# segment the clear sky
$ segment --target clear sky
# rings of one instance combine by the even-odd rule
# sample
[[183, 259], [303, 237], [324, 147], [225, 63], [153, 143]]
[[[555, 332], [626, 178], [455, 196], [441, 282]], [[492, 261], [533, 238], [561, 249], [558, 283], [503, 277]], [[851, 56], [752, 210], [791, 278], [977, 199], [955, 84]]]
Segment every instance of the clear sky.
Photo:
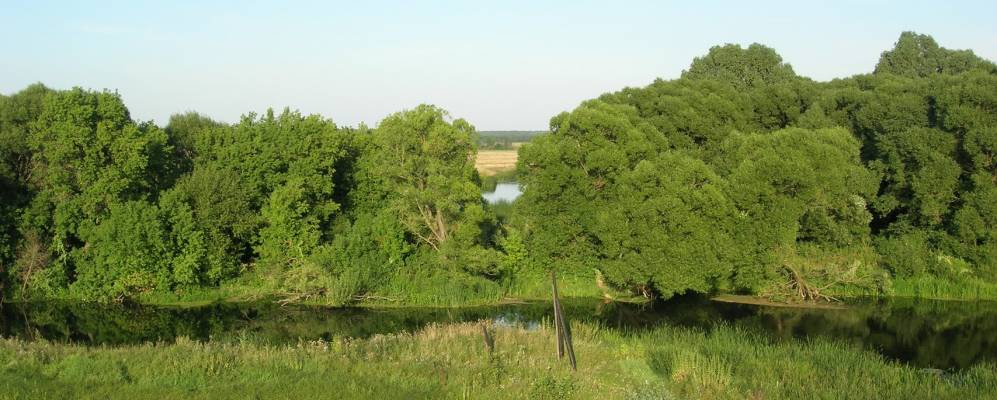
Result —
[[840, 1], [812, 4], [803, 1], [747, 2], [677, 1], [538, 1], [390, 2], [368, 1], [330, 2], [174, 1], [153, 2], [0, 1], [0, 93], [9, 94], [37, 81], [55, 88], [81, 87], [119, 91], [135, 118], [165, 124], [170, 114], [194, 109], [221, 121], [234, 122], [245, 112], [287, 107], [330, 117], [341, 125], [375, 124], [387, 114], [423, 103], [437, 104], [483, 130], [545, 130], [551, 115], [574, 108], [580, 101], [628, 86], [644, 86], [657, 77], [672, 79], [714, 44], [759, 42], [774, 48], [801, 74], [822, 81], [872, 71], [881, 51], [889, 49], [904, 29], [932, 35], [944, 48], [969, 49], [990, 60], [997, 59], [997, 1]]

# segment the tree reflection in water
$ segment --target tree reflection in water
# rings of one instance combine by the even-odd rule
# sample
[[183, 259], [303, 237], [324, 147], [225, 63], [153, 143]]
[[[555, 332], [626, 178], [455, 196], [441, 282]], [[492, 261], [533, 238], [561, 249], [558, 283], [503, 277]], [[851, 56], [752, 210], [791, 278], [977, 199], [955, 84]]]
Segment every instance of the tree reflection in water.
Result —
[[[247, 304], [220, 304], [195, 308], [185, 308], [45, 302], [41, 303], [8, 303], [0, 307], [0, 335], [28, 340], [45, 339], [51, 341], [98, 345], [117, 345], [148, 342], [169, 342], [180, 336], [204, 341], [229, 337], [252, 337], [256, 340], [275, 344], [340, 337], [367, 337], [371, 335], [415, 331], [431, 323], [494, 320], [498, 325], [536, 329], [538, 324], [551, 322], [551, 304], [544, 302], [483, 307], [445, 308], [333, 308], [303, 306], [280, 307], [269, 303]], [[784, 308], [717, 302], [699, 297], [682, 297], [652, 305], [601, 302], [596, 300], [565, 299], [563, 306], [572, 321], [594, 324], [635, 334], [665, 324], [709, 331], [720, 323], [765, 333], [774, 342], [815, 337], [829, 338], [874, 350], [888, 357], [922, 367], [944, 368], [964, 368], [981, 361], [997, 361], [997, 304], [988, 302], [953, 302], [901, 299], [855, 301], [846, 309], [818, 309]]]

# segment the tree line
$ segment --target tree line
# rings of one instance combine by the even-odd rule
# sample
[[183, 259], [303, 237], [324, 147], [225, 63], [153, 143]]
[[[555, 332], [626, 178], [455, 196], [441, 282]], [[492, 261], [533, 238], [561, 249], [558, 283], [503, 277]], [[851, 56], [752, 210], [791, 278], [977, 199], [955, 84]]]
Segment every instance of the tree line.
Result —
[[668, 295], [690, 291], [706, 292], [717, 290], [826, 299], [830, 288], [851, 293], [888, 292], [891, 280], [929, 277], [955, 281], [978, 280], [994, 283], [997, 273], [997, 66], [968, 52], [944, 49], [928, 36], [905, 31], [893, 49], [883, 53], [873, 73], [820, 83], [797, 75], [774, 50], [758, 44], [717, 46], [693, 62], [679, 79], [608, 93], [552, 118], [550, 132], [521, 149], [519, 172], [525, 190], [520, 205], [527, 244], [544, 262], [575, 270], [598, 269], [610, 283]]
[[274, 289], [305, 295], [340, 296], [344, 301], [378, 287], [387, 276], [404, 268], [407, 275], [488, 274], [498, 253], [487, 246], [490, 215], [482, 202], [473, 163], [475, 130], [467, 121], [450, 119], [443, 110], [425, 105], [386, 117], [377, 128], [342, 128], [317, 115], [305, 116], [289, 110], [245, 115], [238, 123], [224, 124], [195, 113], [174, 115], [165, 127], [133, 121], [117, 93], [72, 89], [58, 92], [37, 84], [2, 100], [2, 203], [3, 233], [0, 244], [5, 297], [70, 297], [91, 300], [123, 299], [147, 292], [184, 292], [200, 287], [214, 287], [249, 273], [266, 278]]
[[543, 132], [537, 131], [480, 131], [477, 143], [479, 150], [516, 150], [515, 145], [527, 142]]
[[295, 298], [322, 298], [342, 304], [380, 295], [410, 302], [502, 297], [543, 278], [550, 268], [588, 280], [593, 287], [666, 297], [679, 293], [725, 291], [819, 299], [840, 291], [889, 292], [892, 280], [917, 277], [994, 282], [997, 278], [997, 66], [968, 52], [944, 49], [927, 36], [907, 32], [881, 58], [873, 73], [821, 83], [799, 76], [773, 50], [762, 45], [713, 47], [677, 79], [605, 94], [551, 119], [550, 131], [521, 147], [517, 172], [524, 191], [510, 215], [500, 218], [481, 198], [481, 180], [473, 168], [479, 136], [471, 124], [427, 104], [388, 116], [375, 127], [342, 127], [323, 117], [288, 110], [246, 114], [238, 123], [222, 123], [193, 112], [174, 115], [164, 127], [132, 119], [118, 93], [80, 89], [52, 90], [38, 83], [0, 100], [0, 276], [4, 298], [59, 297], [105, 301], [158, 293], [182, 294], [237, 282]]

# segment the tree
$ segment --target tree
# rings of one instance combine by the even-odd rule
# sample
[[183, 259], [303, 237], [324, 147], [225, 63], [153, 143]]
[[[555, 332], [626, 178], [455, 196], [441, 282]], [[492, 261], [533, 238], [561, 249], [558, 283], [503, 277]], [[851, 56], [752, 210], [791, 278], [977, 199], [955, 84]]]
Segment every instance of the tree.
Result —
[[601, 208], [612, 207], [614, 184], [622, 172], [633, 168], [639, 161], [650, 157], [668, 146], [668, 141], [652, 126], [642, 120], [634, 107], [595, 100], [584, 103], [570, 113], [563, 113], [551, 119], [549, 134], [541, 136], [521, 148], [517, 168], [523, 192], [518, 201], [525, 219], [528, 246], [538, 259], [540, 264], [564, 271], [589, 271], [599, 267], [599, 248], [597, 239], [594, 235], [597, 223], [595, 218]]
[[997, 113], [992, 112], [997, 106], [997, 74], [975, 71], [954, 77], [943, 77], [939, 83], [938, 108], [938, 119], [942, 129], [952, 132], [959, 144], [955, 158], [961, 166], [961, 172], [957, 198], [948, 231], [956, 237], [949, 252], [972, 262], [974, 266], [974, 274], [992, 279], [997, 278], [997, 212], [992, 204], [997, 204]]
[[188, 173], [193, 169], [195, 161], [203, 155], [210, 156], [213, 145], [213, 140], [218, 136], [218, 132], [229, 128], [224, 124], [214, 121], [208, 117], [195, 112], [187, 112], [172, 115], [164, 129], [169, 139], [170, 144], [174, 150], [170, 166], [173, 179]]
[[23, 238], [17, 228], [20, 224], [19, 217], [23, 209], [31, 199], [32, 195], [30, 136], [29, 127], [40, 116], [45, 98], [53, 92], [40, 83], [30, 86], [8, 97], [0, 95], [0, 289], [5, 279], [5, 272], [13, 263], [18, 244]]
[[798, 78], [790, 65], [783, 62], [782, 58], [772, 49], [761, 44], [753, 43], [746, 49], [734, 44], [712, 47], [706, 56], [695, 58], [689, 68], [682, 73], [682, 78], [693, 80], [713, 80], [727, 83], [732, 85], [739, 90], [753, 89], [762, 86], [788, 82]]
[[133, 296], [142, 292], [171, 290], [176, 281], [172, 268], [174, 251], [168, 239], [167, 228], [160, 219], [159, 211], [155, 206], [144, 201], [131, 201], [122, 203], [112, 203], [107, 216], [98, 225], [85, 227], [78, 235], [89, 245], [73, 251], [76, 281], [72, 285], [73, 290], [86, 300], [103, 300]]
[[957, 74], [977, 69], [984, 70], [993, 73], [997, 72], [997, 66], [993, 63], [978, 57], [970, 50], [951, 50], [940, 47], [931, 36], [919, 34], [909, 31], [904, 31], [901, 35], [892, 50], [883, 52], [875, 69], [875, 73], [880, 74], [885, 73], [924, 78], [936, 74]]
[[58, 257], [57, 266], [63, 268], [61, 273], [52, 273], [61, 281], [68, 282], [74, 274], [70, 255], [74, 249], [86, 247], [88, 243], [84, 232], [92, 232], [109, 214], [110, 208], [117, 203], [146, 198], [158, 179], [154, 165], [160, 165], [169, 151], [165, 134], [153, 126], [136, 124], [130, 119], [128, 111], [117, 94], [106, 92], [90, 92], [77, 88], [45, 96], [39, 119], [30, 125], [29, 147], [32, 154], [31, 179], [37, 192], [24, 216], [22, 231], [50, 238], [47, 242]]
[[332, 260], [328, 266], [337, 281], [336, 291], [331, 295], [342, 302], [352, 301], [356, 296], [377, 290], [390, 279], [391, 274], [403, 268], [407, 258], [413, 251], [413, 246], [406, 239], [405, 231], [393, 214], [388, 209], [384, 209], [378, 214], [363, 214], [343, 228], [340, 234], [336, 235], [330, 246]]
[[261, 216], [266, 225], [261, 230], [257, 250], [260, 255], [260, 262], [269, 265], [280, 265], [286, 267], [293, 267], [303, 262], [319, 245], [322, 238], [321, 221], [330, 217], [327, 213], [335, 212], [330, 208], [317, 211], [314, 199], [310, 198], [310, 193], [314, 193], [313, 189], [306, 186], [302, 180], [292, 179], [271, 193], [267, 202], [261, 211]]
[[666, 296], [690, 290], [704, 292], [712, 290], [716, 281], [729, 277], [732, 207], [722, 193], [723, 182], [705, 163], [671, 150], [664, 136], [641, 118], [633, 107], [590, 100], [571, 112], [552, 118], [550, 133], [523, 147], [518, 166], [524, 190], [520, 203], [527, 220], [530, 248], [544, 264], [576, 273], [598, 269], [609, 283], [649, 294], [652, 290]]
[[474, 128], [461, 118], [450, 122], [446, 112], [434, 106], [420, 105], [414, 109], [390, 115], [382, 121], [372, 136], [372, 150], [361, 160], [364, 176], [384, 194], [386, 205], [397, 216], [407, 232], [423, 244], [441, 252], [454, 238], [464, 247], [479, 243], [484, 214], [474, 163], [476, 135]]
[[615, 201], [598, 211], [595, 235], [600, 245], [601, 261], [600, 270], [608, 281], [622, 287], [639, 287], [649, 285], [665, 298], [688, 291], [708, 293], [730, 279], [734, 257], [733, 228], [735, 215], [733, 205], [723, 192], [724, 182], [711, 168], [701, 161], [675, 152], [667, 152], [652, 161], [644, 160], [622, 175], [613, 188]]
[[217, 169], [213, 166], [197, 167], [191, 174], [180, 178], [174, 187], [162, 193], [159, 199], [159, 209], [168, 222], [172, 246], [187, 254], [184, 262], [190, 272], [181, 282], [185, 284], [204, 284], [217, 285], [224, 279], [234, 277], [237, 273], [241, 262], [249, 260], [251, 247], [258, 230], [260, 219], [249, 203], [251, 195], [242, 184], [239, 174], [229, 169]]
[[644, 88], [626, 88], [619, 92], [601, 96], [600, 100], [610, 103], [626, 104], [632, 106], [637, 110], [637, 114], [663, 134], [672, 147], [694, 151], [713, 148], [734, 130], [754, 130], [751, 97], [726, 83], [710, 80], [682, 80], [666, 81], [658, 80]]
[[876, 178], [862, 166], [859, 156], [859, 142], [843, 129], [809, 130], [792, 128], [767, 134], [749, 134], [730, 137], [719, 157], [712, 162], [729, 183], [727, 194], [737, 208], [736, 239], [740, 246], [735, 279], [736, 286], [757, 290], [769, 284], [782, 267], [780, 258], [787, 253], [795, 253], [798, 244], [807, 243], [832, 248], [862, 244], [868, 240], [870, 216], [866, 203], [875, 196]]
[[133, 121], [119, 94], [78, 89], [55, 91], [38, 84], [0, 99], [0, 285], [5, 295], [71, 296], [101, 300], [219, 285], [244, 273], [291, 298], [318, 296], [343, 304], [370, 295], [447, 302], [466, 296], [498, 296], [502, 287], [530, 287], [512, 279], [549, 269], [648, 295], [734, 290], [768, 294], [791, 287], [814, 299], [819, 288], [847, 281], [870, 290], [881, 266], [899, 279], [930, 277], [954, 280], [997, 278], [997, 81], [997, 66], [968, 52], [944, 49], [928, 36], [905, 31], [892, 49], [883, 53], [874, 73], [820, 83], [801, 77], [772, 49], [759, 44], [718, 46], [693, 61], [681, 78], [605, 94], [551, 119], [549, 131], [521, 148], [517, 170], [524, 192], [510, 218], [502, 218], [480, 198], [481, 179], [474, 169], [477, 134], [470, 124], [428, 104], [387, 116], [376, 129], [339, 127], [330, 119], [289, 110], [245, 114], [236, 124], [221, 123], [194, 112], [173, 115], [164, 130], [149, 122]]
[[956, 200], [961, 168], [953, 157], [956, 150], [956, 141], [952, 135], [936, 129], [918, 128], [902, 132], [880, 134], [873, 145], [876, 150], [877, 157], [869, 166], [883, 177], [879, 197], [873, 205], [880, 217], [909, 223], [915, 226], [938, 227], [943, 223], [952, 203]]

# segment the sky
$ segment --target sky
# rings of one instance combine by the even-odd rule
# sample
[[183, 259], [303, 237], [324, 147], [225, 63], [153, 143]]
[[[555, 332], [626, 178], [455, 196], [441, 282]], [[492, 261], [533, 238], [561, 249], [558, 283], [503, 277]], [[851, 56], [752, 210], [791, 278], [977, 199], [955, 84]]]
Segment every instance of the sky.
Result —
[[484, 130], [545, 130], [551, 117], [603, 93], [651, 83], [655, 78], [673, 79], [713, 45], [761, 43], [774, 48], [801, 75], [823, 81], [872, 71], [882, 51], [890, 49], [903, 30], [930, 34], [945, 48], [970, 49], [986, 59], [997, 60], [997, 1], [835, 1], [831, 2], [777, 1], [729, 2], [705, 1], [523, 1], [401, 2], [363, 1], [336, 2], [172, 1], [154, 2], [0, 1], [0, 93], [11, 94], [36, 81], [61, 90], [75, 86], [119, 92], [135, 119], [164, 125], [174, 112], [197, 111], [220, 121], [237, 122], [242, 114], [289, 107], [307, 114], [318, 113], [344, 126], [375, 125], [385, 116], [424, 103], [434, 104]]

